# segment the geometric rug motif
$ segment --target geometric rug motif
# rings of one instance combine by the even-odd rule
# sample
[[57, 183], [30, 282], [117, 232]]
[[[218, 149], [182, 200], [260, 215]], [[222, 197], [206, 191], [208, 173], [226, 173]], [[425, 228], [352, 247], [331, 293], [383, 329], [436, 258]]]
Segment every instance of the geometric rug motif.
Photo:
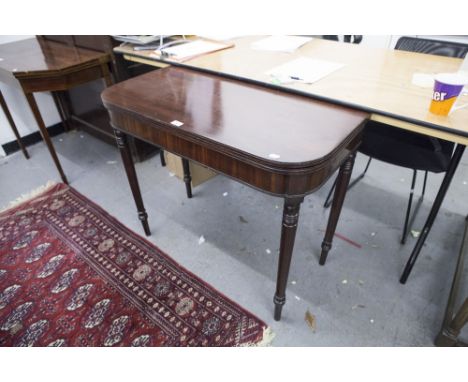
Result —
[[271, 340], [271, 333], [266, 324], [177, 263], [151, 243], [127, 228], [95, 204], [65, 184], [56, 184], [41, 194], [0, 214], [0, 346], [247, 346], [263, 344]]

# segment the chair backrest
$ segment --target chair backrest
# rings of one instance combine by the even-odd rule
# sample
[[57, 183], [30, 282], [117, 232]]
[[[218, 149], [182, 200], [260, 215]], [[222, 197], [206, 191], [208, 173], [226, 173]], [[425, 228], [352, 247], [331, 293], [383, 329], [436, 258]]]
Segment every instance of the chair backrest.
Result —
[[[359, 44], [362, 41], [363, 37], [362, 35], [343, 35], [342, 40], [347, 43]], [[322, 35], [322, 38], [326, 40], [336, 41], [340, 41], [340, 36], [338, 35]]]
[[414, 52], [457, 58], [464, 58], [468, 51], [468, 44], [438, 40], [409, 37], [404, 36], [399, 39], [395, 47], [396, 50], [400, 50]]

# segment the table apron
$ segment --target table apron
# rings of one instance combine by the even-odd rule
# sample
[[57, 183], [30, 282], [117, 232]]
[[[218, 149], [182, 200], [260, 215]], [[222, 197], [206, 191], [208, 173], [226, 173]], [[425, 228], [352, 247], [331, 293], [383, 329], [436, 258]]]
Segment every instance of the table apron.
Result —
[[329, 159], [314, 166], [303, 168], [267, 168], [258, 163], [254, 159], [248, 160], [242, 160], [227, 154], [214, 144], [197, 143], [185, 138], [171, 133], [167, 130], [157, 128], [153, 125], [148, 125], [137, 119], [115, 111], [109, 110], [112, 126], [125, 133], [160, 147], [179, 156], [192, 160], [223, 174], [259, 190], [272, 195], [286, 197], [303, 196], [313, 192], [325, 183], [332, 174], [336, 171], [352, 152], [356, 151], [361, 141], [361, 135], [359, 131], [341, 148], [335, 152]]
[[47, 74], [40, 76], [17, 78], [23, 88], [24, 92], [28, 93], [46, 91], [54, 91], [67, 90], [76, 86], [80, 85], [99, 79], [103, 78], [101, 64], [84, 69], [80, 69], [74, 72], [60, 74], [48, 75]]

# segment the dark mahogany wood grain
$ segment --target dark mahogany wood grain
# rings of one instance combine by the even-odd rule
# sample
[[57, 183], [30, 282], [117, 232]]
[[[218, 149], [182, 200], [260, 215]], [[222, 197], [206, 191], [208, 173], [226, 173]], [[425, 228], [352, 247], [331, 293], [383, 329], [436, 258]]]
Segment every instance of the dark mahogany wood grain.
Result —
[[[182, 156], [193, 160], [264, 191], [278, 195], [305, 195], [320, 186], [341, 164], [359, 144], [363, 121], [367, 119], [367, 114], [289, 94], [193, 71], [179, 68], [167, 68], [143, 75], [107, 88], [102, 95], [103, 101], [111, 116], [111, 122], [114, 127]], [[170, 123], [175, 120], [183, 122], [184, 126], [176, 127]], [[270, 159], [269, 154], [279, 155], [279, 159]]]
[[77, 68], [81, 68], [86, 67], [89, 63], [95, 65], [96, 62], [108, 62], [110, 56], [107, 54], [87, 49], [79, 48], [57, 42], [34, 38], [0, 45], [0, 55], [3, 59], [0, 63], [0, 68], [6, 71], [13, 72], [16, 78], [28, 77], [45, 75], [50, 76], [73, 72]]

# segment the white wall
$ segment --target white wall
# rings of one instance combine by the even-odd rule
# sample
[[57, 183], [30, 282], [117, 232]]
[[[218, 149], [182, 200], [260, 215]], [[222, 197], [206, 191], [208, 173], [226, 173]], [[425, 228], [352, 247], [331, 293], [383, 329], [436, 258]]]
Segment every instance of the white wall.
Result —
[[[0, 88], [15, 122], [21, 136], [27, 135], [38, 130], [38, 127], [24, 95], [19, 87], [17, 87], [0, 83]], [[50, 93], [35, 93], [36, 101], [40, 110], [46, 126], [50, 126], [60, 122], [60, 117], [54, 103]], [[1, 145], [8, 142], [15, 140], [15, 137], [2, 110], [0, 112], [0, 155], [4, 154]], [[2, 45], [6, 43], [34, 37], [34, 36], [0, 36], [0, 57], [1, 59]]]
[[392, 49], [395, 47], [397, 41], [402, 35], [363, 35], [363, 40], [361, 44], [366, 46], [375, 48]]

